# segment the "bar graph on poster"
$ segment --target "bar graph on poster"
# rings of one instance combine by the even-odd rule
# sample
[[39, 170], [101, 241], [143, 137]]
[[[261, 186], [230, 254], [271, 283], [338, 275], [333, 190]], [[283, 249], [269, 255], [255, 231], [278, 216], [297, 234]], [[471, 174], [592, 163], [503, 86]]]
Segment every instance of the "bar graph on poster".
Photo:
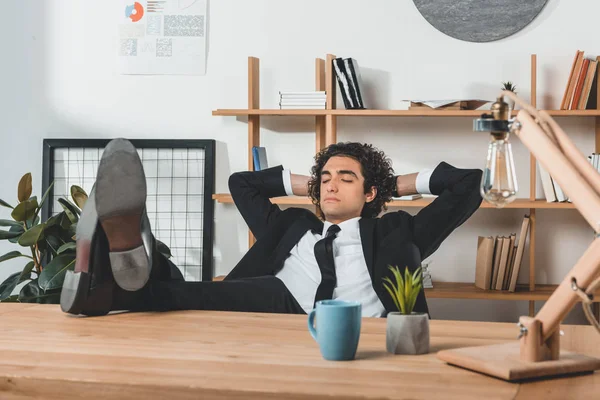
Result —
[[207, 50], [206, 42], [207, 14], [207, 0], [121, 0], [121, 6], [117, 9], [118, 17], [117, 55], [120, 74], [195, 75], [204, 75], [206, 70], [206, 62]]

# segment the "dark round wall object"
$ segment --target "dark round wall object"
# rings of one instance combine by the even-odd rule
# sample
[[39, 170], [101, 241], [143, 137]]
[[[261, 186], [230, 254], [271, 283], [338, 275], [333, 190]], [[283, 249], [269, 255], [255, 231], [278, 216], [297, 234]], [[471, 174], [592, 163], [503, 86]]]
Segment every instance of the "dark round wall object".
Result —
[[433, 27], [449, 36], [465, 41], [476, 42], [488, 42], [498, 40], [509, 36], [521, 30], [534, 20], [548, 1], [546, 0], [412, 0], [421, 14]]

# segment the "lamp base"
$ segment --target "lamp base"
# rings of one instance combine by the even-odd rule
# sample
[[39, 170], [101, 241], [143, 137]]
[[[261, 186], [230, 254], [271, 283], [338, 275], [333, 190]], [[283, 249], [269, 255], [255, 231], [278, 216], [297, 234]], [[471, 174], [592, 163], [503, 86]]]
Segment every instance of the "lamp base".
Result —
[[600, 370], [600, 359], [595, 358], [570, 352], [560, 352], [560, 358], [556, 360], [533, 362], [520, 361], [520, 344], [516, 342], [485, 346], [479, 346], [439, 351], [437, 354], [438, 358], [450, 364], [454, 365], [509, 381], [516, 381], [535, 378], [555, 377]]

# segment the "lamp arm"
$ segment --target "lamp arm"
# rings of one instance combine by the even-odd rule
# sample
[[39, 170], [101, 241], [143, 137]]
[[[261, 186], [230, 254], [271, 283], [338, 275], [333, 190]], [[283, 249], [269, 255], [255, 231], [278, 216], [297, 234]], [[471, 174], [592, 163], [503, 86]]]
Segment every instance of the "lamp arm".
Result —
[[[514, 93], [503, 90], [502, 94], [512, 99], [522, 107], [511, 125], [511, 129], [557, 182], [572, 201], [574, 205], [590, 225], [596, 234], [600, 231], [600, 176], [567, 136], [547, 113], [537, 110], [517, 97]], [[579, 292], [585, 292], [587, 288], [598, 283], [593, 281], [600, 275], [600, 238], [598, 234], [589, 247], [565, 277], [535, 317], [541, 324], [543, 341], [548, 340], [577, 301]], [[594, 295], [588, 292], [588, 298]]]

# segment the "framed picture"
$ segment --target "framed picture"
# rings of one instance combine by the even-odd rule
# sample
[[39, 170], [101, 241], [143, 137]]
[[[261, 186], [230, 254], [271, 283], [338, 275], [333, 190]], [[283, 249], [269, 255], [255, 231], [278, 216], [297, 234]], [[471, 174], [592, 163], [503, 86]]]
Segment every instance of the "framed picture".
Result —
[[[187, 281], [212, 280], [213, 272], [212, 258], [214, 202], [212, 198], [214, 191], [215, 161], [215, 140], [173, 140], [167, 139], [137, 140], [131, 139], [131, 143], [135, 146], [142, 161], [147, 183], [147, 193], [146, 208], [154, 236], [168, 246], [173, 256], [171, 260], [181, 271]], [[44, 139], [43, 144], [43, 159], [42, 194], [54, 182], [52, 189], [42, 210], [43, 221], [63, 210], [57, 200], [62, 197], [72, 200], [70, 190], [72, 185], [80, 186], [89, 194], [95, 182], [98, 167], [104, 148], [111, 139]]]

